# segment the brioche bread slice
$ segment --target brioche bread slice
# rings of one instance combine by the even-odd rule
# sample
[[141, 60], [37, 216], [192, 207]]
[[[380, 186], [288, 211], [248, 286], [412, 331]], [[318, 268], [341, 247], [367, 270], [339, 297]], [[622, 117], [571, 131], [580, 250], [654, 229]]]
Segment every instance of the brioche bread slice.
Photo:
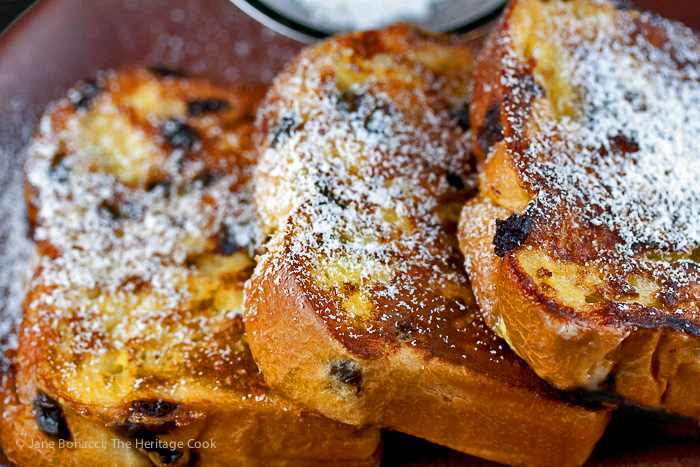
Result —
[[287, 396], [337, 420], [358, 425], [373, 424], [408, 433], [471, 454], [513, 465], [581, 465], [609, 422], [607, 410], [585, 408], [568, 402], [537, 376], [486, 328], [477, 310], [457, 245], [456, 224], [461, 205], [473, 192], [475, 181], [470, 149], [467, 111], [471, 90], [474, 51], [457, 38], [432, 35], [402, 24], [385, 30], [352, 34], [328, 40], [303, 52], [276, 80], [258, 114], [257, 126], [261, 157], [256, 173], [255, 203], [267, 241], [246, 291], [245, 310], [249, 344], [267, 383]]
[[0, 441], [5, 454], [19, 465], [145, 465], [168, 466], [191, 465], [378, 465], [380, 449], [380, 430], [344, 425], [312, 412], [269, 391], [248, 349], [241, 313], [243, 286], [255, 265], [249, 253], [256, 231], [251, 182], [254, 159], [250, 150], [253, 108], [261, 92], [242, 89], [225, 90], [196, 79], [156, 75], [140, 68], [102, 74], [97, 80], [77, 87], [48, 111], [30, 148], [26, 169], [26, 189], [39, 255], [28, 288], [18, 346], [10, 371], [4, 376]]
[[620, 8], [610, 1], [559, 1], [517, 0], [511, 4], [480, 55], [471, 115], [475, 151], [479, 157], [481, 197], [467, 204], [461, 216], [460, 239], [476, 297], [486, 322], [542, 377], [560, 388], [613, 391], [633, 403], [700, 418], [700, 301], [700, 186], [697, 182], [700, 171], [700, 38], [686, 27], [643, 12]]

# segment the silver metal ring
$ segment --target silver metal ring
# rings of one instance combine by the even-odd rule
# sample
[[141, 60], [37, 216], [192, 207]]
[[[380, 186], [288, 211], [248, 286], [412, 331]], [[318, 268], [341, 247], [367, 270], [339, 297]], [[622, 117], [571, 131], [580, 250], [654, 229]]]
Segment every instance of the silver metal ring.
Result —
[[[305, 43], [310, 43], [349, 30], [329, 24], [320, 24], [316, 16], [306, 13], [302, 8], [302, 3], [298, 0], [230, 0], [237, 6], [251, 17], [273, 30], [286, 36]], [[441, 0], [433, 5], [431, 17], [423, 21], [417, 22], [418, 25], [437, 32], [464, 33], [470, 32], [475, 39], [482, 35], [484, 31], [482, 27], [496, 19], [501, 12], [507, 0]]]

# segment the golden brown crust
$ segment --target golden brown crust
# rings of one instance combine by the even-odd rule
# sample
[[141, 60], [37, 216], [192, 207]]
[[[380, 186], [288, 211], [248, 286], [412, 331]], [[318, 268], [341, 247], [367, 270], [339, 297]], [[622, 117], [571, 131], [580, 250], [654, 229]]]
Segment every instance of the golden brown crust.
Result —
[[[174, 447], [181, 443], [186, 450], [188, 442], [193, 447], [184, 458], [171, 465], [229, 466], [280, 466], [291, 467], [332, 465], [349, 466], [378, 466], [381, 450], [378, 431], [357, 430], [353, 427], [332, 422], [324, 417], [293, 405], [281, 398], [268, 396], [263, 400], [251, 398], [214, 407], [201, 423], [158, 437], [162, 442]], [[64, 413], [71, 439], [63, 440], [47, 435], [38, 428], [32, 406], [20, 402], [15, 391], [14, 373], [10, 371], [3, 374], [2, 387], [2, 422], [0, 426], [0, 441], [5, 455], [19, 466], [112, 466], [116, 464], [127, 466], [145, 466], [162, 465], [140, 446], [147, 446], [131, 436], [123, 429], [118, 429], [77, 413], [66, 407]]]
[[[5, 380], [1, 443], [10, 459], [23, 464], [92, 465], [376, 465], [382, 449], [379, 429], [358, 428], [329, 420], [279, 396], [267, 388], [248, 348], [240, 309], [244, 284], [255, 265], [249, 254], [256, 236], [250, 173], [255, 160], [248, 147], [256, 92], [216, 88], [200, 80], [156, 76], [139, 68], [101, 75], [98, 92], [84, 83], [48, 111], [32, 144], [25, 169], [39, 255], [28, 289], [12, 372]], [[109, 448], [62, 449], [60, 440], [105, 440]], [[17, 446], [18, 436], [54, 441], [54, 447]], [[130, 448], [111, 449], [116, 438], [132, 443]]]
[[608, 421], [607, 411], [588, 409], [567, 402], [536, 376], [487, 330], [477, 311], [455, 239], [457, 210], [470, 194], [474, 183], [467, 117], [461, 113], [469, 103], [473, 56], [472, 50], [454, 38], [430, 35], [404, 25], [385, 30], [338, 37], [305, 51], [278, 77], [258, 115], [258, 140], [262, 157], [257, 170], [256, 206], [269, 242], [246, 289], [246, 321], [251, 349], [268, 385], [334, 419], [355, 424], [375, 424], [408, 433], [475, 455], [516, 465], [576, 465], [584, 462]]
[[[700, 396], [694, 396], [698, 326], [696, 303], [700, 276], [695, 261], [694, 166], [685, 163], [686, 154], [695, 154], [695, 103], [700, 97], [697, 81], [699, 38], [683, 26], [635, 10], [620, 11], [611, 2], [522, 0], [513, 2], [485, 46], [479, 61], [471, 117], [474, 127], [473, 144], [480, 161], [480, 188], [484, 198], [467, 205], [462, 213], [461, 242], [472, 281], [477, 284], [476, 295], [487, 321], [539, 375], [561, 388], [611, 389], [634, 403], [700, 417]], [[499, 234], [493, 223], [500, 218]], [[491, 265], [489, 275], [481, 265]]]
[[[275, 273], [255, 276], [250, 286], [248, 300], [255, 316], [249, 337], [268, 382], [293, 400], [302, 401], [311, 408], [343, 422], [357, 424], [375, 424], [423, 438], [477, 456], [513, 465], [582, 465], [607, 425], [610, 416], [605, 410], [587, 409], [565, 401], [552, 389], [533, 376], [527, 367], [510, 353], [503, 350], [484, 329], [474, 308], [464, 318], [468, 335], [463, 337], [465, 363], [454, 363], [439, 353], [432, 355], [422, 349], [412, 349], [405, 346], [380, 359], [364, 360], [340, 345], [317, 318], [315, 297], [300, 285], [292, 270], [278, 268]], [[343, 382], [333, 370], [339, 361], [359, 370], [359, 384], [351, 372]], [[497, 352], [502, 361], [490, 360], [491, 352]], [[268, 263], [262, 262], [260, 268], [270, 267]], [[265, 260], [275, 263], [274, 256]]]

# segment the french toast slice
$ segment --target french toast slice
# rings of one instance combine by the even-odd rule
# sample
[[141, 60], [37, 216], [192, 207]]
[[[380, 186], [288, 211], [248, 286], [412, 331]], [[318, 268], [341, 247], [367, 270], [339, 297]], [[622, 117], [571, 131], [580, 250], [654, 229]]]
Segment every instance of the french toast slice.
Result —
[[474, 148], [480, 163], [480, 198], [468, 203], [461, 215], [460, 244], [484, 320], [542, 377], [560, 388], [611, 391], [634, 403], [700, 418], [700, 330], [699, 207], [700, 91], [700, 37], [684, 26], [648, 13], [622, 8], [609, 1], [561, 1], [517, 0], [511, 4], [481, 52], [471, 112]]
[[458, 38], [433, 35], [403, 24], [385, 30], [339, 36], [304, 51], [276, 80], [258, 111], [256, 141], [261, 155], [256, 171], [255, 204], [267, 242], [246, 290], [244, 305], [249, 346], [269, 386], [329, 417], [356, 425], [374, 424], [410, 434], [471, 454], [512, 465], [580, 465], [585, 461], [609, 420], [609, 412], [602, 408], [585, 408], [570, 402], [538, 377], [486, 328], [478, 312], [463, 265], [456, 235], [458, 213], [475, 186], [467, 111], [470, 100], [474, 51]]
[[48, 111], [31, 146], [26, 165], [26, 190], [38, 256], [27, 294], [17, 350], [9, 372], [4, 376], [0, 439], [4, 453], [19, 465], [226, 465], [378, 465], [381, 448], [380, 430], [346, 425], [333, 421], [273, 393], [265, 384], [248, 348], [241, 311], [244, 284], [255, 266], [251, 254], [257, 230], [252, 200], [251, 176], [255, 160], [250, 149], [253, 111], [261, 91], [219, 88], [200, 80], [156, 74], [140, 68], [102, 74], [96, 80], [77, 87]]

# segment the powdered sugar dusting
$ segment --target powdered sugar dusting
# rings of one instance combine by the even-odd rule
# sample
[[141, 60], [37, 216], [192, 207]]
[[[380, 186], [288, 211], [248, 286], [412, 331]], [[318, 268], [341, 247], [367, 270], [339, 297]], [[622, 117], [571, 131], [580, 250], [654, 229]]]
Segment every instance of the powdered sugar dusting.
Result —
[[[73, 110], [65, 99], [51, 108], [40, 124], [40, 133], [30, 147], [26, 178], [33, 190], [32, 204], [37, 208], [34, 235], [42, 255], [29, 289], [31, 294], [25, 312], [33, 326], [23, 330], [22, 340], [27, 346], [34, 338], [70, 353], [52, 363], [61, 366], [62, 376], [72, 381], [65, 390], [83, 395], [84, 387], [98, 384], [85, 376], [96, 362], [119, 360], [128, 349], [138, 348], [142, 357], [131, 363], [133, 376], [160, 370], [159, 362], [177, 355], [181, 364], [196, 368], [205, 362], [222, 372], [227, 362], [233, 369], [245, 349], [234, 335], [222, 341], [222, 333], [241, 332], [240, 313], [243, 282], [253, 263], [247, 255], [257, 234], [251, 183], [252, 160], [245, 153], [246, 130], [236, 118], [236, 106], [244, 105], [229, 94], [224, 95], [234, 116], [226, 120], [226, 133], [210, 115], [200, 118], [208, 133], [217, 128], [215, 141], [205, 140], [192, 145], [192, 151], [214, 151], [221, 147], [221, 140], [238, 141], [242, 146], [229, 148], [217, 156], [216, 174], [201, 178], [204, 161], [185, 158], [185, 148], [172, 149], [157, 169], [159, 184], [142, 186], [127, 183], [98, 164], [112, 156], [101, 151], [119, 146], [123, 130], [112, 126], [98, 135], [109, 143], [86, 144], [92, 137], [88, 128], [95, 120], [113, 118], [116, 126], [122, 108], [113, 104], [110, 93], [103, 93], [92, 102], [90, 110]], [[201, 88], [183, 83], [180, 89], [191, 100]], [[132, 383], [107, 383], [113, 390], [132, 391]], [[125, 93], [130, 71], [108, 79], [122, 79], [119, 91]], [[155, 79], [144, 71], [131, 72], [136, 79], [152, 83]], [[160, 156], [156, 145], [145, 155], [156, 164]], [[137, 124], [126, 130], [129, 134], [141, 132]], [[171, 390], [186, 390], [181, 381]], [[151, 114], [149, 121], [161, 126]], [[140, 149], [136, 146], [129, 146], [133, 153]], [[244, 110], [239, 118], [248, 119]], [[217, 295], [223, 289], [228, 296]]]
[[[645, 246], [690, 255], [700, 244], [700, 218], [697, 211], [700, 201], [700, 158], [700, 60], [700, 41], [688, 28], [642, 13], [618, 12], [615, 21], [603, 15], [558, 22], [556, 35], [544, 26], [538, 34], [558, 51], [558, 72], [576, 92], [573, 115], [565, 114], [556, 120], [538, 119], [540, 136], [530, 142], [524, 160], [522, 171], [525, 181], [538, 195], [534, 201], [549, 211], [565, 203], [571, 209], [581, 209], [580, 217], [595, 226], [605, 226], [620, 236], [616, 251], [626, 256]], [[556, 194], [544, 189], [545, 185], [558, 187]], [[516, 77], [506, 75], [503, 82], [508, 83]]]
[[[0, 263], [0, 337], [11, 347], [16, 347], [16, 340], [11, 332], [19, 323], [24, 292], [23, 288], [27, 264], [32, 247], [27, 237], [26, 212], [21, 186], [22, 170], [18, 161], [23, 151], [21, 147], [22, 142], [28, 139], [33, 127], [26, 123], [26, 106], [19, 101], [13, 101], [10, 106], [9, 120], [5, 124], [16, 131], [21, 137], [10, 140], [5, 135], [0, 141], [0, 186], [5, 187], [0, 194]], [[0, 352], [4, 354], [4, 345]]]
[[[284, 259], [261, 269], [275, 278], [285, 273], [279, 268], [289, 268], [333, 298], [320, 298], [317, 310], [335, 336], [360, 354], [373, 351], [368, 340], [389, 339], [404, 325], [411, 328], [408, 346], [438, 345], [472, 354], [476, 348], [494, 350], [498, 347], [480, 319], [474, 317], [475, 307], [456, 241], [455, 230], [459, 207], [475, 185], [468, 133], [457, 122], [457, 110], [466, 108], [470, 94], [472, 56], [444, 45], [435, 55], [446, 59], [444, 67], [419, 62], [412, 54], [414, 43], [366, 65], [351, 48], [364, 40], [360, 38], [345, 42], [341, 39], [307, 51], [275, 84], [257, 124], [267, 130], [266, 147], [257, 170], [256, 204], [265, 232], [274, 234], [268, 248], [273, 251], [285, 250]], [[345, 82], [345, 59], [361, 63], [354, 70], [373, 69]]]

